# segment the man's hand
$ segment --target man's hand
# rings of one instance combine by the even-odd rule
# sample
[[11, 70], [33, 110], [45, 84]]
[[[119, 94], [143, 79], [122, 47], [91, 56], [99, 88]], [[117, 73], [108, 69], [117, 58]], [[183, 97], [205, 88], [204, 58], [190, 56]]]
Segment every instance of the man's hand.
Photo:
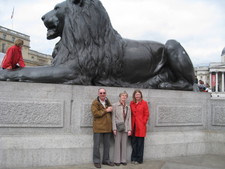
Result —
[[106, 112], [112, 112], [112, 106], [106, 108]]

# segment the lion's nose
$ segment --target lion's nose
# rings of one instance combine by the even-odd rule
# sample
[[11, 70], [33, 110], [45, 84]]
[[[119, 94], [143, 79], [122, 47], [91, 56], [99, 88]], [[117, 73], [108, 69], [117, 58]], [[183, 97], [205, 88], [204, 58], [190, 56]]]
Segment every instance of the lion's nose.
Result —
[[45, 15], [40, 18], [44, 21], [45, 19]]

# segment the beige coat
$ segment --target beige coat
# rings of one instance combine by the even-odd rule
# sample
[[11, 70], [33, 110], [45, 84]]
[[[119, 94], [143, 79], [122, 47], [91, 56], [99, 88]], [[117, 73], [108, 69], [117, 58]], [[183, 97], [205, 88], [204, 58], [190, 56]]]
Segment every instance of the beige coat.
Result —
[[106, 112], [106, 110], [107, 107], [112, 106], [108, 99], [106, 101], [106, 108], [100, 103], [99, 99], [98, 98], [94, 100], [92, 104], [91, 109], [93, 116], [93, 132], [96, 133], [107, 133], [112, 132], [112, 113], [110, 112]]
[[[113, 108], [112, 121], [113, 130], [117, 130], [116, 125], [116, 124], [120, 122], [124, 122], [123, 111], [123, 107], [120, 102], [116, 102], [118, 103], [113, 104]], [[125, 109], [126, 111], [125, 127], [125, 132], [130, 131], [131, 131], [131, 115], [130, 106], [128, 105], [127, 104]]]

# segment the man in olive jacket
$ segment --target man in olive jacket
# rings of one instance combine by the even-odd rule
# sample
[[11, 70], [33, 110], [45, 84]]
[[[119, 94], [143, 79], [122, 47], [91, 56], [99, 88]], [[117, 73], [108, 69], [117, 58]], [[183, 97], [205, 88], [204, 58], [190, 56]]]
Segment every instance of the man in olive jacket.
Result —
[[93, 162], [95, 167], [97, 168], [101, 168], [100, 155], [100, 149], [99, 151], [100, 145], [100, 141], [102, 137], [103, 140], [103, 155], [102, 164], [105, 165], [113, 166], [114, 164], [110, 161], [109, 157], [110, 139], [112, 132], [112, 106], [109, 100], [107, 99], [106, 94], [106, 90], [102, 88], [101, 87], [98, 91], [98, 97], [92, 103], [91, 109], [93, 116], [93, 138], [94, 142], [93, 153]]

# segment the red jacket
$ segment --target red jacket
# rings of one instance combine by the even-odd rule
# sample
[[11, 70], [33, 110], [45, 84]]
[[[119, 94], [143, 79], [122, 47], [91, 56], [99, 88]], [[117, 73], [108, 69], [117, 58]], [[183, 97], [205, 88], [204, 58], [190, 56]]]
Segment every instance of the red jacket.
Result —
[[150, 113], [148, 107], [148, 103], [146, 101], [142, 100], [142, 101], [137, 103], [137, 104], [133, 101], [130, 102], [130, 106], [132, 114], [132, 132], [134, 136], [139, 137], [144, 137], [146, 136], [147, 126], [146, 126]]
[[25, 67], [25, 64], [23, 60], [21, 49], [21, 47], [14, 45], [8, 49], [4, 58], [1, 65], [3, 67], [1, 68], [8, 69], [14, 69], [16, 68], [16, 64], [18, 63], [20, 67]]

